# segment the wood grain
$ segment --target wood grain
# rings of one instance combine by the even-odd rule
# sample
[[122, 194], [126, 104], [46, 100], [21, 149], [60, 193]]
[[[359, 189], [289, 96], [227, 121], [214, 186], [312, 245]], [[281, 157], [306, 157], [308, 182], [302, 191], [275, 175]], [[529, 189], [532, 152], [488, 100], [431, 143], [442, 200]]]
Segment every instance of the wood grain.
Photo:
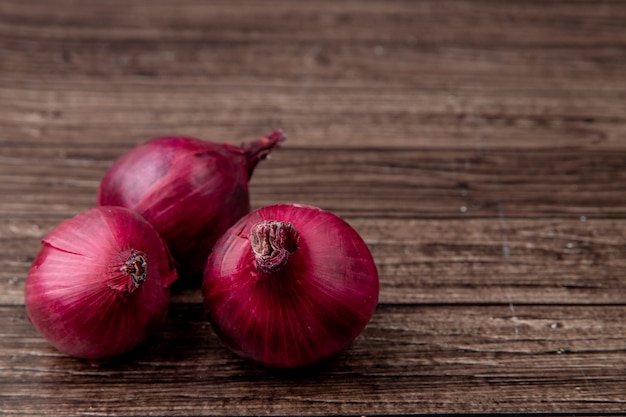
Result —
[[625, 149], [624, 134], [625, 95], [616, 91], [564, 92], [549, 90], [490, 89], [426, 88], [422, 87], [396, 88], [385, 86], [362, 86], [322, 84], [262, 83], [181, 78], [167, 79], [138, 79], [127, 77], [103, 81], [99, 78], [84, 80], [26, 80], [4, 79], [0, 71], [0, 123], [4, 132], [3, 139], [7, 145], [24, 142], [82, 145], [86, 144], [137, 143], [162, 135], [190, 135], [214, 140], [238, 143], [255, 138], [276, 127], [284, 128], [291, 146], [316, 147], [378, 147], [381, 143], [390, 148], [446, 148], [459, 149], [524, 148]]
[[[438, 303], [475, 304], [493, 303], [540, 304], [626, 304], [623, 275], [625, 269], [624, 244], [626, 237], [623, 221], [599, 220], [507, 220], [503, 221], [478, 219], [464, 220], [390, 220], [348, 219], [369, 245], [379, 270], [381, 282], [380, 302], [388, 304]], [[36, 220], [28, 219], [10, 220], [0, 231], [0, 240], [8, 249], [0, 256], [0, 304], [22, 304], [26, 271], [40, 247], [39, 242], [43, 235], [59, 223], [57, 219]], [[180, 302], [197, 300], [197, 291], [182, 289], [174, 294], [174, 300]]]
[[[623, 218], [626, 211], [626, 195], [622, 192], [626, 174], [626, 151], [530, 150], [445, 150], [366, 148], [327, 149], [316, 147], [298, 147], [285, 143], [284, 147], [274, 152], [270, 160], [262, 162], [250, 181], [251, 202], [256, 207], [282, 202], [294, 202], [319, 206], [346, 217], [389, 218], [489, 218], [497, 220], [515, 218]], [[128, 149], [131, 145], [39, 145], [35, 142], [12, 143], [9, 156], [1, 156], [0, 179], [5, 197], [0, 203], [1, 212], [21, 216], [39, 212], [46, 205], [49, 216], [68, 217], [95, 204], [98, 183], [114, 159]]]
[[174, 305], [163, 331], [130, 358], [95, 369], [83, 361], [65, 357], [46, 345], [25, 320], [23, 307], [1, 307], [2, 315], [16, 317], [0, 338], [4, 380], [18, 395], [8, 397], [0, 392], [4, 413], [37, 414], [41, 406], [63, 413], [188, 415], [197, 413], [256, 414], [366, 414], [411, 413], [417, 408], [424, 412], [521, 411], [583, 411], [595, 407], [620, 411], [624, 406], [622, 385], [625, 345], [620, 334], [626, 314], [625, 306], [584, 307], [518, 306], [381, 306], [366, 330], [346, 352], [328, 362], [311, 369], [286, 373], [266, 370], [236, 357], [221, 345], [206, 322], [200, 306]]
[[0, 4], [0, 123], [7, 139], [83, 143], [87, 142], [138, 141], [168, 133], [241, 141], [278, 125], [289, 132], [292, 144], [375, 146], [521, 147], [579, 147], [623, 148], [626, 80], [623, 74], [626, 17], [619, 2], [605, 1], [599, 6], [585, 1], [538, 6], [535, 2], [503, 5], [493, 1], [446, 1], [442, 2], [368, 1], [355, 4], [327, 1], [305, 4], [277, 0], [261, 6], [252, 2], [169, 2], [115, 1], [81, 7], [69, 0], [24, 3], [12, 0]]
[[[0, 415], [351, 415], [447, 413], [622, 413], [626, 408], [626, 170], [626, 3], [620, 1], [374, 0], [358, 1], [147, 1], [5, 0], [0, 3], [0, 320]], [[94, 205], [99, 180], [115, 159], [136, 144], [162, 135], [186, 135], [235, 144], [252, 140], [280, 126], [289, 139], [256, 169], [249, 186], [253, 208], [286, 201], [319, 206], [344, 217], [365, 239], [379, 268], [381, 282], [380, 303], [371, 323], [347, 351], [316, 367], [292, 372], [273, 372], [238, 358], [221, 345], [205, 317], [198, 289], [175, 288], [168, 318], [160, 333], [135, 352], [97, 369], [57, 352], [28, 324], [23, 298], [26, 275], [43, 236], [64, 220]]]
[[[46, 79], [78, 74], [71, 78], [163, 77], [208, 78], [224, 80], [278, 80], [291, 83], [311, 79], [333, 83], [351, 83], [385, 86], [436, 87], [489, 86], [496, 89], [523, 88], [570, 91], [585, 90], [623, 92], [626, 85], [620, 66], [626, 37], [622, 26], [626, 16], [619, 2], [605, 1], [599, 6], [587, 1], [538, 7], [532, 2], [503, 6], [498, 1], [448, 1], [444, 2], [376, 1], [337, 4], [329, 0], [305, 5], [287, 1], [255, 2], [215, 2], [209, 5], [197, 0], [187, 0], [174, 4], [165, 1], [128, 3], [118, 0], [84, 8], [69, 0], [55, 0], [44, 7], [12, 0], [3, 3], [0, 30], [5, 43], [4, 72], [41, 78], [41, 65], [50, 70]], [[586, 80], [578, 85], [572, 80]]]

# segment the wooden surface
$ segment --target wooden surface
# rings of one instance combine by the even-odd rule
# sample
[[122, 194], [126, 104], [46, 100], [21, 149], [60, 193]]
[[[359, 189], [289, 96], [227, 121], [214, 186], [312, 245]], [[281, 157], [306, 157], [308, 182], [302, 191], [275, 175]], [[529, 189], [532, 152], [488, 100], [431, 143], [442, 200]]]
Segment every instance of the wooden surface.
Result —
[[[0, 415], [288, 415], [489, 412], [617, 412], [626, 410], [626, 1], [353, 1], [147, 1], [1, 0], [0, 5], [0, 323]], [[198, 291], [186, 290], [174, 294], [168, 319], [159, 335], [127, 357], [98, 369], [53, 350], [26, 320], [23, 293], [26, 275], [42, 237], [57, 224], [93, 205], [98, 182], [113, 160], [133, 145], [158, 135], [181, 134], [237, 144], [260, 136], [278, 126], [288, 134], [287, 142], [256, 170], [250, 185], [253, 208], [279, 202], [311, 203], [341, 215], [360, 232], [372, 250], [381, 275], [380, 304], [369, 326], [348, 350], [317, 368], [298, 372], [272, 372], [238, 358], [222, 346], [206, 321]]]

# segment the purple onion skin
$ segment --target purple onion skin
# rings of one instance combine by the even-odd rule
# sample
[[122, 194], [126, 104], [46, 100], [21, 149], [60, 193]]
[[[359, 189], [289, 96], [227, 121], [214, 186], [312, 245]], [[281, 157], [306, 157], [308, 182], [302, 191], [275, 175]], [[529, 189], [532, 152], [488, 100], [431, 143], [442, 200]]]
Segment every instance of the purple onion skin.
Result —
[[107, 172], [101, 182], [98, 194], [98, 204], [122, 206], [137, 212], [154, 226], [167, 244], [177, 264], [182, 279], [199, 282], [208, 256], [215, 242], [230, 226], [250, 211], [248, 182], [258, 162], [269, 154], [285, 138], [281, 131], [276, 131], [255, 142], [238, 146], [185, 137], [167, 137], [157, 138], [141, 144], [122, 155]]
[[228, 230], [215, 245], [204, 272], [203, 293], [205, 307], [214, 330], [223, 342], [236, 353], [243, 357], [272, 368], [296, 368], [312, 365], [336, 354], [346, 348], [362, 331], [372, 316], [378, 301], [379, 283], [377, 268], [366, 244], [350, 225], [335, 215], [317, 208], [294, 205], [274, 205], [257, 210], [245, 216]]
[[157, 332], [167, 313], [170, 292], [169, 287], [178, 276], [166, 246], [152, 226], [134, 212], [120, 207], [96, 207], [61, 223], [43, 239], [41, 248], [30, 269], [25, 288], [25, 302], [29, 320], [48, 342], [62, 352], [71, 356], [88, 359], [94, 365], [105, 362], [110, 358], [131, 351]]

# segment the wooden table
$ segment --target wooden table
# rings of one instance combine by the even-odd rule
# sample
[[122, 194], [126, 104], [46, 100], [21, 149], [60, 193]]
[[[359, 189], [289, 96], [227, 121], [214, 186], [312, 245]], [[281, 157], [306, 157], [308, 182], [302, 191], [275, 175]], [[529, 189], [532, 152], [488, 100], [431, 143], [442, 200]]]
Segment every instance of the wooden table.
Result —
[[[331, 1], [147, 1], [3, 0], [0, 4], [0, 320], [0, 415], [287, 415], [486, 412], [615, 412], [626, 410], [626, 1]], [[320, 206], [343, 217], [361, 233], [375, 257], [381, 277], [380, 304], [364, 333], [342, 354], [308, 371], [275, 372], [242, 360], [223, 347], [207, 323], [198, 290], [176, 291], [162, 332], [130, 356], [98, 369], [58, 353], [27, 322], [23, 298], [25, 279], [42, 237], [61, 221], [93, 206], [99, 180], [115, 158], [137, 143], [167, 134], [187, 135], [236, 144], [257, 138], [278, 126], [289, 135], [285, 145], [259, 166], [249, 186], [253, 208], [284, 201]]]

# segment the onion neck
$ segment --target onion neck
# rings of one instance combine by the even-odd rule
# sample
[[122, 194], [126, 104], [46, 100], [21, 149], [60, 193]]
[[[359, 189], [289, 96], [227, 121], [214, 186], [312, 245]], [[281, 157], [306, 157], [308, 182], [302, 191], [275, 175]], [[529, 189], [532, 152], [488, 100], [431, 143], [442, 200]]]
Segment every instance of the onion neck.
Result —
[[147, 277], [148, 271], [148, 262], [146, 254], [138, 250], [131, 249], [125, 260], [122, 264], [117, 267], [112, 278], [110, 287], [121, 292], [130, 294], [139, 289]]
[[283, 268], [287, 263], [292, 253], [297, 250], [299, 235], [292, 223], [270, 220], [266, 220], [255, 225], [251, 228], [249, 240], [259, 269], [266, 272], [275, 272]]
[[272, 132], [268, 135], [253, 142], [243, 144], [242, 147], [246, 154], [248, 161], [248, 176], [250, 177], [258, 163], [262, 160], [268, 157], [272, 150], [278, 147], [280, 143], [284, 141], [286, 138], [284, 134], [280, 129]]

